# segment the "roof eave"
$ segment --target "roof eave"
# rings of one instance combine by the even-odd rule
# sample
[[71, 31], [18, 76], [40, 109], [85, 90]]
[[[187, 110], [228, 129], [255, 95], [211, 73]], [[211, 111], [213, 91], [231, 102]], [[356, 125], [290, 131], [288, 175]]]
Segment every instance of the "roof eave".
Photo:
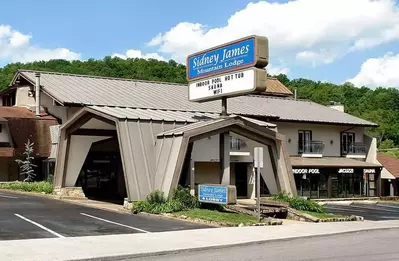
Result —
[[380, 125], [371, 123], [369, 124], [352, 123], [340, 122], [330, 122], [318, 121], [302, 120], [284, 119], [279, 118], [277, 121], [284, 122], [288, 122], [303, 123], [316, 124], [335, 125], [349, 126], [364, 127], [371, 127], [375, 128], [376, 127], [380, 127], [378, 126]]

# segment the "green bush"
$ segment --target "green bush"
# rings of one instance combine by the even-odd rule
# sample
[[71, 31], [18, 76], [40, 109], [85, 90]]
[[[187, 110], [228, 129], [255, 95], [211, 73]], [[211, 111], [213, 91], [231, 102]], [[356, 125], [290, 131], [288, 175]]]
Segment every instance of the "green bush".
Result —
[[39, 182], [24, 182], [16, 181], [14, 182], [4, 182], [0, 183], [0, 189], [7, 189], [20, 191], [35, 192], [42, 193], [51, 194], [53, 190], [53, 187], [51, 183], [43, 181]]
[[287, 194], [283, 192], [281, 192], [274, 196], [273, 199], [274, 200], [282, 202], [287, 202], [291, 208], [302, 211], [307, 211], [320, 213], [324, 213], [325, 211], [323, 207], [316, 202], [311, 200], [304, 199], [299, 197], [294, 197]]
[[187, 210], [189, 209], [198, 208], [200, 205], [199, 201], [191, 195], [189, 190], [180, 186], [175, 189], [171, 198], [167, 199], [164, 194], [164, 193], [158, 190], [154, 191], [147, 195], [146, 200], [141, 201], [134, 203], [133, 211], [138, 212], [144, 212], [156, 214], [163, 213], [169, 213]]
[[392, 140], [388, 139], [385, 140], [380, 142], [378, 148], [382, 150], [385, 149], [395, 148], [394, 147], [394, 142]]

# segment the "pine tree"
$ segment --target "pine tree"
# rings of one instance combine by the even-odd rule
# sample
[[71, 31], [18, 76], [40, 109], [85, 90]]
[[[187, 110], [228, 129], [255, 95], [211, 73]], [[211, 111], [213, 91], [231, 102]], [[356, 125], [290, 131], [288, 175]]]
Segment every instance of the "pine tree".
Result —
[[31, 143], [29, 139], [28, 140], [26, 144], [25, 142], [25, 150], [23, 154], [24, 156], [25, 154], [25, 158], [24, 160], [16, 159], [15, 161], [19, 164], [21, 172], [20, 175], [26, 175], [26, 178], [22, 181], [27, 182], [32, 182], [36, 176], [36, 175], [33, 168], [38, 167], [31, 162], [35, 158], [31, 156], [34, 150], [33, 147], [34, 143]]

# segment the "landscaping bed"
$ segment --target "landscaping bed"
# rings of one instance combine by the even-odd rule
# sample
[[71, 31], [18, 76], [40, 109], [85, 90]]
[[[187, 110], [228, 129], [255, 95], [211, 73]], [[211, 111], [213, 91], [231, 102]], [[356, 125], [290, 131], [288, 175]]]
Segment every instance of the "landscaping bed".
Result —
[[171, 216], [186, 220], [190, 220], [196, 222], [207, 223], [220, 226], [256, 226], [277, 225], [281, 225], [283, 221], [268, 219], [264, 219], [259, 223], [256, 217], [246, 214], [242, 213], [238, 213], [227, 211], [214, 210], [204, 209], [193, 209], [190, 210], [173, 213], [172, 212]]
[[219, 226], [246, 226], [281, 225], [282, 221], [270, 219], [264, 219], [259, 223], [255, 216], [244, 213], [240, 213], [227, 209], [221, 205], [208, 204], [200, 203], [197, 198], [191, 195], [188, 189], [180, 187], [175, 189], [171, 198], [164, 197], [163, 193], [159, 191], [155, 191], [149, 194], [144, 201], [140, 201], [133, 204], [133, 213], [144, 213], [155, 214], [190, 221], [209, 224]]
[[270, 198], [269, 200], [274, 200], [278, 202], [287, 202], [289, 206], [288, 211], [287, 218], [293, 220], [311, 222], [331, 222], [354, 221], [362, 221], [364, 217], [356, 216], [345, 216], [326, 213], [324, 207], [315, 201], [298, 197], [293, 197], [284, 193], [280, 193], [275, 196]]
[[53, 185], [49, 182], [42, 181], [40, 182], [27, 182], [15, 181], [13, 182], [0, 182], [0, 189], [5, 189], [17, 191], [32, 192], [40, 193], [45, 194], [51, 194], [53, 190]]

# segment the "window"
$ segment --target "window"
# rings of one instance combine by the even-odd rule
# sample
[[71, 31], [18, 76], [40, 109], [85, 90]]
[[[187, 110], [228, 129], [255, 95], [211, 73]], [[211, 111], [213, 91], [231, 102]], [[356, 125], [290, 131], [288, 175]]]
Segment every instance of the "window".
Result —
[[298, 132], [298, 153], [301, 154], [306, 153], [304, 152], [310, 151], [310, 149], [312, 138], [312, 131], [308, 130], [301, 130], [299, 131]]
[[352, 151], [351, 150], [351, 149], [355, 142], [355, 133], [349, 132], [345, 132], [341, 134], [341, 146], [342, 154], [345, 155]]
[[13, 93], [5, 94], [2, 98], [2, 105], [5, 106], [14, 106], [16, 101], [15, 100], [15, 92], [11, 92]]

